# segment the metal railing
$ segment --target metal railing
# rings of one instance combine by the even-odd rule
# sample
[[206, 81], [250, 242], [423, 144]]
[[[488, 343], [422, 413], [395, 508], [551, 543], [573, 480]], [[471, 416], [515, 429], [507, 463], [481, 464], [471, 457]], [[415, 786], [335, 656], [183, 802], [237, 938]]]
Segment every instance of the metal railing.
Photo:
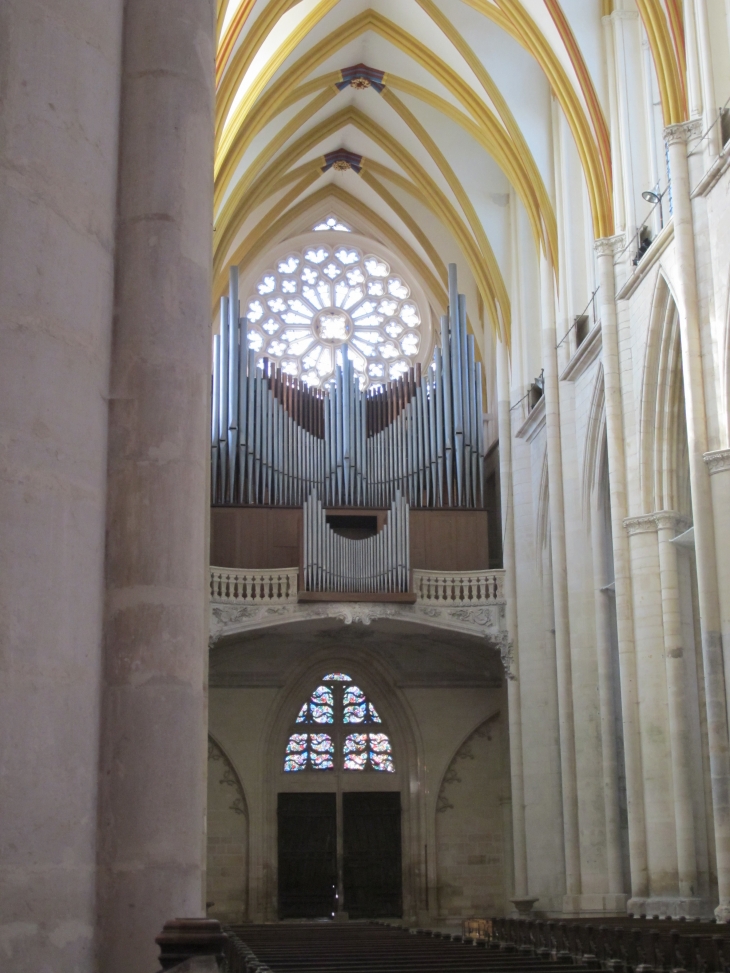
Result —
[[504, 601], [504, 570], [484, 570], [468, 572], [438, 572], [415, 569], [413, 573], [413, 587], [418, 603], [427, 602], [463, 606], [491, 604]]
[[298, 567], [269, 570], [232, 569], [210, 566], [210, 597], [212, 602], [228, 604], [277, 604], [297, 602], [298, 577], [299, 571]]

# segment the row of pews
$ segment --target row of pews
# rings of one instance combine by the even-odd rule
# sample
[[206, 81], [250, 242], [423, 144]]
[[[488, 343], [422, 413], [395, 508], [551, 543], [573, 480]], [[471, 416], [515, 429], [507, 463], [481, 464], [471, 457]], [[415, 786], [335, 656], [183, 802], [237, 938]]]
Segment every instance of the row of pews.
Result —
[[545, 920], [534, 918], [499, 918], [466, 922], [460, 934], [410, 928], [390, 922], [355, 923], [307, 922], [241, 926], [231, 930], [239, 942], [245, 941], [247, 955], [246, 972], [299, 973], [492, 973], [526, 973], [548, 966], [550, 973], [568, 973], [576, 968], [628, 973], [730, 973], [730, 927], [713, 921], [626, 916], [595, 919]]
[[[384, 923], [323, 923], [288, 923], [235, 927], [234, 932], [256, 956], [262, 973], [266, 967], [274, 973], [463, 973], [524, 973], [544, 967], [544, 961], [537, 956], [527, 956], [514, 949], [494, 948], [497, 944], [460, 935], [410, 929]], [[559, 962], [551, 965], [551, 973], [569, 973], [573, 963]]]
[[714, 919], [693, 919], [628, 915], [596, 919], [546, 920], [527, 918], [495, 918], [487, 921], [486, 939], [502, 948], [516, 949], [520, 955], [538, 956], [544, 962], [570, 962], [583, 968], [609, 970], [615, 973], [678, 973], [730, 973], [730, 925], [716, 923]]

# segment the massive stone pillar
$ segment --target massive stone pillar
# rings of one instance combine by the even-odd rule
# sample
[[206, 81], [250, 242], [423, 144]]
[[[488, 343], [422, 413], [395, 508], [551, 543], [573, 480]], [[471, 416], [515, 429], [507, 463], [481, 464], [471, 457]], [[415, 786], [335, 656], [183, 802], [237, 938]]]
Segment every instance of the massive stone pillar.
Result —
[[566, 880], [566, 910], [571, 912], [580, 909], [581, 877], [573, 695], [567, 578], [567, 565], [558, 379], [556, 341], [554, 288], [552, 268], [541, 255], [540, 270], [542, 326], [541, 330], [545, 404], [554, 601], [556, 657], [558, 684], [560, 752]]
[[168, 918], [201, 916], [203, 912], [206, 745], [207, 556], [206, 517], [209, 471], [208, 420], [210, 372], [214, 20], [214, 0], [126, 0], [121, 109], [117, 260], [109, 432], [105, 642], [100, 801], [100, 967], [103, 973], [148, 973], [156, 967], [154, 938]]
[[[664, 133], [668, 148], [671, 177], [675, 245], [677, 264], [678, 306], [686, 414], [700, 621], [705, 681], [719, 895], [717, 918], [726, 921], [730, 920], [730, 757], [728, 749], [727, 684], [726, 674], [730, 668], [730, 645], [723, 645], [718, 580], [713, 498], [707, 461], [708, 441], [700, 330], [700, 313], [697, 285], [694, 231], [686, 144], [697, 123], [685, 123], [668, 126]], [[724, 513], [720, 510], [720, 523], [724, 523]]]
[[121, 0], [3, 0], [0, 16], [0, 465], [0, 815], [0, 966], [12, 972], [90, 973], [94, 963], [95, 863], [99, 695], [103, 596], [104, 510], [106, 484], [107, 393], [113, 290], [113, 244], [116, 185], [119, 66], [121, 51]]

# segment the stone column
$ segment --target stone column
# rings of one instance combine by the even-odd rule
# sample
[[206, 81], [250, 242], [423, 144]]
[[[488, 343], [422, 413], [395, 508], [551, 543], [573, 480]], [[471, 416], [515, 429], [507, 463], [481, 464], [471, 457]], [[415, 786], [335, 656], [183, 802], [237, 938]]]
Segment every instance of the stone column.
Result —
[[207, 566], [208, 446], [210, 378], [214, 19], [214, 0], [125, 0], [116, 284], [109, 431], [104, 698], [102, 728], [99, 866], [100, 956], [102, 973], [149, 973], [156, 965], [154, 938], [167, 920], [203, 915], [206, 746]]
[[574, 898], [581, 894], [580, 855], [571, 655], [569, 621], [561, 440], [553, 272], [542, 254], [540, 260], [542, 357], [543, 363], [551, 531], [557, 673], [558, 677], [559, 728], [566, 878], [566, 895], [572, 899], [565, 904], [568, 911], [574, 911], [577, 904]]
[[716, 916], [723, 921], [730, 920], [730, 755], [728, 746], [727, 689], [725, 673], [730, 665], [730, 645], [723, 646], [721, 628], [712, 498], [709, 473], [704, 457], [708, 450], [695, 253], [686, 141], [699, 129], [696, 122], [668, 126], [664, 134], [668, 146], [674, 214], [674, 232], [677, 272], [678, 307], [687, 428], [700, 621], [706, 690], [708, 729], [713, 797], [719, 900]]
[[508, 701], [513, 855], [514, 865], [514, 898], [528, 897], [528, 885], [522, 741], [521, 688], [519, 677], [519, 655], [513, 491], [512, 486], [512, 432], [511, 425], [509, 352], [504, 342], [497, 342], [497, 377], [501, 506], [503, 539], [503, 564], [505, 571], [506, 622], [510, 646], [510, 676], [508, 680]]
[[614, 697], [614, 688], [612, 650], [612, 628], [610, 595], [603, 589], [615, 579], [606, 577], [604, 568], [607, 558], [605, 533], [601, 507], [595, 502], [591, 514], [591, 538], [593, 549], [596, 622], [596, 646], [598, 666], [598, 689], [601, 725], [601, 742], [603, 769], [603, 787], [606, 827], [606, 851], [608, 892], [613, 895], [620, 895], [624, 893], [618, 785], [618, 752], [616, 734], [616, 705]]
[[[704, 460], [710, 475], [710, 482], [714, 513], [716, 563], [720, 606], [722, 642], [724, 647], [730, 647], [730, 449], [721, 449], [705, 453]], [[726, 669], [730, 660], [725, 653]]]
[[656, 519], [653, 513], [626, 519], [625, 526], [630, 538], [631, 572], [633, 583], [634, 626], [637, 651], [637, 679], [640, 702], [639, 709], [649, 887], [644, 910], [651, 913], [677, 912], [678, 883], [677, 843], [674, 810], [671, 754], [662, 605]]
[[0, 964], [4, 970], [90, 973], [94, 969], [95, 869], [102, 622], [108, 378], [113, 296], [113, 264], [122, 0], [4, 0], [0, 22], [0, 387], [0, 633]]
[[[691, 769], [691, 753], [686, 694], [687, 680], [682, 632], [677, 552], [672, 538], [690, 526], [672, 511], [660, 511], [655, 516], [658, 532], [659, 559], [670, 735], [672, 762], [672, 778], [677, 839], [677, 851], [679, 895], [682, 900], [694, 899], [697, 895], [697, 861], [695, 847], [695, 831]], [[681, 914], [699, 914], [699, 903], [680, 903]]]
[[615, 589], [627, 798], [631, 889], [630, 910], [643, 912], [643, 899], [648, 895], [648, 881], [643, 776], [640, 746], [636, 652], [633, 623], [633, 610], [628, 539], [623, 524], [628, 514], [627, 485], [618, 335], [615, 294], [614, 253], [623, 246], [624, 238], [620, 236], [596, 240], [597, 261], [604, 383]]

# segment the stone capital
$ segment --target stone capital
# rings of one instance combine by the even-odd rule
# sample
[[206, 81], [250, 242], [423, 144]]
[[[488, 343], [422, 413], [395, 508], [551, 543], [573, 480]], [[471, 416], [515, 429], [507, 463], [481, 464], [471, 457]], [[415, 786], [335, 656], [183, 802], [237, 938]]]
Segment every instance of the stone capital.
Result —
[[688, 530], [691, 525], [691, 520], [675, 511], [667, 510], [658, 511], [653, 515], [656, 523], [657, 529], [666, 529], [671, 530], [678, 534]]
[[708, 469], [710, 475], [723, 472], [730, 471], [730, 449], [723, 449], [721, 450], [711, 451], [704, 454], [704, 460], [707, 465]]
[[701, 132], [701, 123], [697, 120], [693, 120], [670, 125], [664, 129], [663, 136], [668, 145], [681, 142], [686, 143], [692, 139], [700, 136]]
[[619, 251], [625, 245], [625, 233], [615, 235], [596, 239], [594, 243], [594, 248], [597, 256], [612, 255]]
[[627, 518], [623, 521], [624, 527], [629, 535], [643, 533], [656, 532], [657, 528], [656, 515], [653, 513]]

